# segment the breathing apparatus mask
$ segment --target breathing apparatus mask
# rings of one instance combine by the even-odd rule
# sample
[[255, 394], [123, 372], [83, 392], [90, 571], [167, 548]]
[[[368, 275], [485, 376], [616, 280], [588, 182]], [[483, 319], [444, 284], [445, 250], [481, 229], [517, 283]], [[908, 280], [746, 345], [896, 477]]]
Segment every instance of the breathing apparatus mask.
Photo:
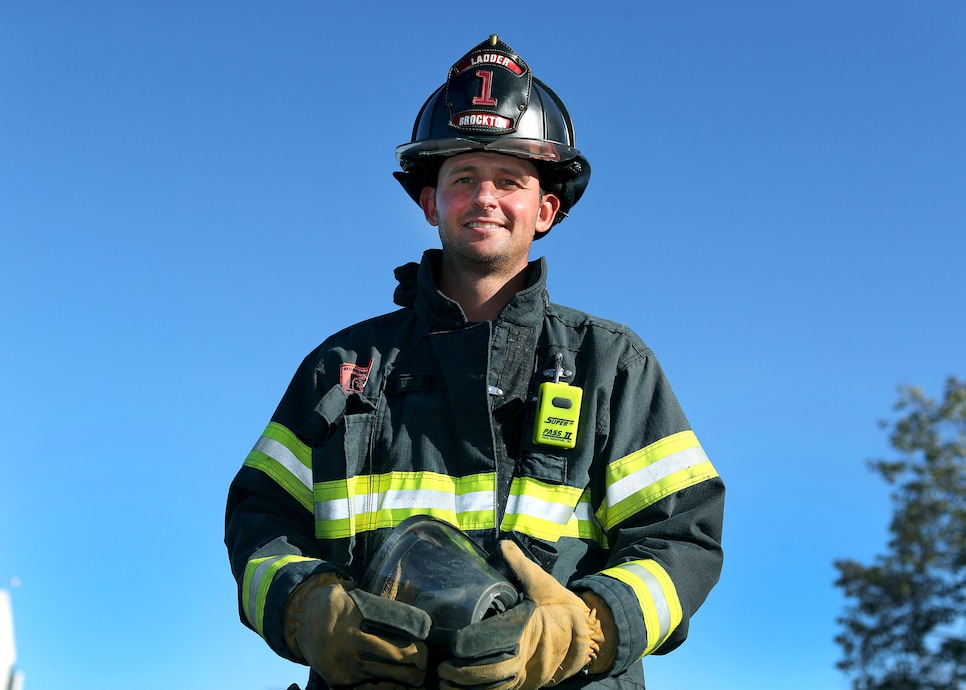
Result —
[[370, 593], [406, 603], [426, 611], [433, 621], [427, 641], [431, 655], [440, 659], [450, 656], [449, 641], [456, 632], [468, 625], [509, 610], [521, 600], [521, 594], [511, 582], [512, 576], [500, 559], [491, 557], [462, 531], [440, 520], [425, 516], [413, 516], [400, 523], [371, 558], [359, 582], [359, 586]]

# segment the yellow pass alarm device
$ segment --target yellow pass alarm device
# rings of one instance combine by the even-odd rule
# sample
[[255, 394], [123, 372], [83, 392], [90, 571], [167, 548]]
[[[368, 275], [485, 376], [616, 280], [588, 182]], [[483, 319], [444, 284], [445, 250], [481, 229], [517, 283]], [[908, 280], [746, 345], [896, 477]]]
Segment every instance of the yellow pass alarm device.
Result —
[[582, 394], [582, 389], [559, 381], [560, 375], [564, 373], [561, 365], [562, 355], [558, 354], [556, 368], [553, 382], [545, 382], [540, 385], [538, 391], [536, 420], [533, 436], [533, 443], [573, 449], [576, 444]]

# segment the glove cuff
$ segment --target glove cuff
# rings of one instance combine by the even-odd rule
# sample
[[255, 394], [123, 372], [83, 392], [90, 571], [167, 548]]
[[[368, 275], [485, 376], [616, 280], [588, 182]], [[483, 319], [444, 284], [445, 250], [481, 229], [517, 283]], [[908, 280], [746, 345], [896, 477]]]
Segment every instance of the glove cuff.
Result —
[[[572, 635], [570, 647], [565, 657], [549, 680], [548, 685], [555, 685], [572, 676], [592, 666], [599, 655], [600, 645], [603, 641], [600, 622], [594, 610], [586, 606], [580, 599], [582, 611], [574, 614]], [[583, 613], [583, 627], [578, 621]]]
[[345, 581], [345, 578], [334, 571], [328, 571], [311, 576], [297, 586], [293, 591], [286, 604], [283, 617], [283, 633], [286, 644], [293, 655], [302, 664], [307, 662], [299, 647], [297, 639], [298, 624], [305, 609], [306, 600], [321, 588]]
[[596, 651], [587, 668], [588, 672], [592, 675], [604, 674], [612, 668], [616, 659], [618, 633], [613, 614], [608, 606], [601, 597], [590, 591], [583, 591], [579, 596], [588, 606], [596, 619], [597, 624], [592, 637]]

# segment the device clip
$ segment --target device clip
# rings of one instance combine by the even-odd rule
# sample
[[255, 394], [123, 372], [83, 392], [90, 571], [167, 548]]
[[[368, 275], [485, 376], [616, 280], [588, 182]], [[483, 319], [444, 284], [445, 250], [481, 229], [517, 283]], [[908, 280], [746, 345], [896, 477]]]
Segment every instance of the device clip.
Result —
[[568, 378], [573, 377], [573, 372], [569, 370], [564, 369], [562, 365], [563, 358], [563, 354], [558, 352], [555, 356], [555, 367], [552, 369], [547, 369], [543, 371], [543, 375], [547, 377], [553, 377], [553, 383], [559, 383], [561, 377]]

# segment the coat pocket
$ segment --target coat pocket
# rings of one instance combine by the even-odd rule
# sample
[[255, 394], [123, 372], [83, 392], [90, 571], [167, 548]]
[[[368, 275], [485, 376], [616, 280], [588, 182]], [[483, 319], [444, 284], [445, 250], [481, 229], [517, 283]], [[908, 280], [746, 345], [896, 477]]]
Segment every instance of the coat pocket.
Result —
[[554, 484], [565, 484], [567, 475], [567, 458], [557, 455], [529, 450], [524, 450], [520, 459], [517, 472], [518, 476], [527, 477]]
[[356, 394], [349, 394], [346, 403], [346, 410], [342, 422], [344, 427], [343, 450], [345, 458], [345, 477], [352, 477], [362, 474], [370, 474], [373, 470], [371, 458], [373, 431], [376, 419], [375, 408], [372, 402]]

